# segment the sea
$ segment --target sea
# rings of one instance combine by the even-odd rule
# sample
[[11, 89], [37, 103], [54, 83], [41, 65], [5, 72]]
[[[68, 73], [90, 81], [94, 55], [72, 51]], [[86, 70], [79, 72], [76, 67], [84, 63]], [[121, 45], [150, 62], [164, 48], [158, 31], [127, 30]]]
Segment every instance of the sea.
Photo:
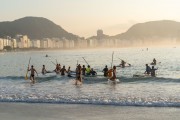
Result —
[[[157, 107], [180, 107], [180, 47], [163, 47], [159, 48], [152, 47], [148, 48], [117, 48], [105, 49], [71, 50], [43, 51], [9, 52], [0, 52], [0, 102], [30, 103], [57, 104], [81, 104], [104, 105], [127, 106]], [[75, 81], [75, 77], [62, 76], [53, 72], [56, 63], [62, 64], [61, 66], [65, 65], [66, 69], [70, 66], [72, 71], [75, 71], [76, 65], [78, 64], [87, 66], [88, 63], [97, 73], [97, 76], [93, 77], [83, 76], [83, 85], [74, 85]], [[126, 68], [117, 67], [117, 78], [121, 81], [114, 84], [108, 82], [108, 78], [104, 77], [102, 71], [106, 64], [110, 68], [115, 65], [118, 66], [122, 59], [133, 66]], [[156, 77], [144, 76], [145, 68], [145, 64], [150, 64], [154, 58], [157, 60], [157, 65], [154, 67], [158, 69], [156, 72]], [[31, 84], [30, 80], [25, 80], [29, 60], [30, 58], [30, 67], [32, 64], [39, 74], [35, 76], [36, 82], [35, 84]], [[52, 72], [45, 75], [41, 74], [42, 65], [45, 65], [47, 70]], [[135, 77], [134, 75], [140, 75]]]

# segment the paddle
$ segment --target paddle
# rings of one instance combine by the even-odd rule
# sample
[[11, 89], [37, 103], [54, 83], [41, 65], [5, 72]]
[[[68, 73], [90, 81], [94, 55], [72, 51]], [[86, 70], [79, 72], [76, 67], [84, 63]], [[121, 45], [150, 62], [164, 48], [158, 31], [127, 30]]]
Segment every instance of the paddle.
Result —
[[82, 57], [86, 63], [88, 65], [89, 65], [87, 61], [86, 61], [84, 57]]
[[113, 58], [114, 52], [113, 50], [112, 57], [111, 67], [112, 69], [113, 62]]
[[[29, 79], [28, 78], [28, 68], [25, 76], [25, 80]], [[29, 59], [28, 67], [29, 67], [31, 59], [31, 56]]]
[[51, 62], [55, 65], [56, 65], [52, 60]]

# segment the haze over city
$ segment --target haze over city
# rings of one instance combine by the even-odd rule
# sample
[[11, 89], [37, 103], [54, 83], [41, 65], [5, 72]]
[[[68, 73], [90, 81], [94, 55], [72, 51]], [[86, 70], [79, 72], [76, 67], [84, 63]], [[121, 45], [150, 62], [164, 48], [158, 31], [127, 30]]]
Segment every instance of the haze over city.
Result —
[[96, 29], [103, 29], [104, 33], [110, 35], [115, 35], [126, 31], [134, 24], [143, 22], [161, 20], [169, 20], [180, 21], [179, 11], [180, 5], [178, 0], [119, 0], [73, 0], [75, 1], [69, 0], [13, 0], [0, 0], [1, 4], [0, 21], [12, 21], [18, 18], [21, 18], [27, 16], [32, 16], [43, 17], [51, 20], [55, 23], [61, 26], [68, 31], [83, 37], [89, 37], [96, 34]]

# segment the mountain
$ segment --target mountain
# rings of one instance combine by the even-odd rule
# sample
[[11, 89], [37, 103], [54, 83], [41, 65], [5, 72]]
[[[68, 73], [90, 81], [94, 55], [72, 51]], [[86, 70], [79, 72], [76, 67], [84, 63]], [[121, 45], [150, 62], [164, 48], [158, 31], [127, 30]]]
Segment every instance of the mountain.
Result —
[[75, 40], [79, 38], [80, 37], [71, 33], [69, 33], [60, 26], [45, 18], [39, 17], [23, 17], [25, 18], [18, 19], [11, 22], [0, 22], [0, 37], [10, 36], [13, 37], [18, 34], [27, 35], [30, 39], [34, 39], [51, 38], [62, 38], [73, 39]]
[[130, 28], [127, 31], [127, 32], [113, 36], [113, 38], [124, 39], [142, 39], [155, 37], [162, 38], [167, 38], [180, 37], [180, 22], [178, 22], [167, 20], [163, 20], [161, 21], [154, 21], [143, 23], [139, 23], [134, 25]]

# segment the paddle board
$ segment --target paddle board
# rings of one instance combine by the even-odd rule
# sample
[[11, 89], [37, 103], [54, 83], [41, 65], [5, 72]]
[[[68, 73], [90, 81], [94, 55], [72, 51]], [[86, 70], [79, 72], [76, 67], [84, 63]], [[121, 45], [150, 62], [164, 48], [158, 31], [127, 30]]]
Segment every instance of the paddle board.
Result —
[[151, 75], [143, 74], [133, 74], [133, 78], [140, 78], [147, 77], [151, 77]]
[[108, 82], [111, 83], [116, 83], [121, 81], [119, 79], [115, 79], [115, 81], [108, 79]]

